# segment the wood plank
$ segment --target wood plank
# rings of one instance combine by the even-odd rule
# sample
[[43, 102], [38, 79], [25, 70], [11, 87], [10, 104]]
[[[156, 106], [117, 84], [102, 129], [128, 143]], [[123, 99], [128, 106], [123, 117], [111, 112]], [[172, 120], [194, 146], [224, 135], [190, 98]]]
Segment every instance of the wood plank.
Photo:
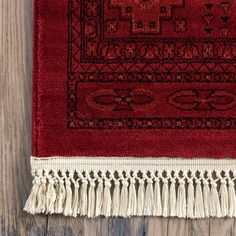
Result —
[[189, 220], [176, 218], [170, 218], [168, 222], [168, 236], [176, 236], [176, 235], [178, 231], [178, 235], [184, 236], [188, 236], [189, 230]]
[[234, 225], [235, 221], [234, 219], [224, 218], [217, 218], [213, 219], [210, 219], [210, 236], [212, 235], [215, 236], [234, 236], [234, 230], [235, 226]]
[[29, 215], [25, 216], [25, 215], [23, 216], [18, 218], [19, 222], [17, 229], [18, 234], [16, 235], [29, 236], [45, 236], [47, 231], [47, 226], [46, 221], [47, 217], [43, 216], [31, 216]]
[[130, 217], [126, 222], [126, 229], [129, 229], [129, 233], [131, 233], [127, 235], [131, 236], [141, 236], [139, 235], [145, 236], [147, 231], [148, 222], [149, 218], [147, 217]]
[[149, 236], [168, 236], [168, 223], [169, 219], [168, 218], [156, 217], [149, 217], [147, 220], [147, 228], [146, 235]]
[[31, 61], [32, 49], [31, 45], [32, 25], [32, 0], [23, 0], [19, 1], [11, 0], [2, 0], [0, 3], [0, 112], [1, 125], [0, 134], [1, 143], [0, 148], [0, 167], [1, 165], [0, 178], [0, 235], [45, 235], [46, 217], [28, 216], [22, 212], [23, 205], [30, 190], [31, 182], [29, 159], [31, 152]]
[[193, 220], [189, 220], [189, 236], [210, 236], [209, 230], [210, 220], [208, 219], [195, 219]]
[[234, 218], [233, 221], [234, 221], [233, 224], [233, 230], [232, 234], [233, 236], [236, 235], [236, 218]]
[[94, 235], [99, 236], [108, 235], [108, 219], [103, 217], [96, 217], [98, 218], [90, 219], [85, 218], [84, 221], [84, 235], [92, 236]]
[[[123, 231], [123, 234], [119, 234], [121, 235], [134, 236], [145, 235], [145, 231], [146, 232], [148, 218], [146, 217], [129, 217], [131, 218], [123, 219], [122, 219], [121, 223], [122, 223], [121, 227]], [[109, 236], [113, 236], [112, 234]]]
[[46, 236], [72, 236], [76, 235], [81, 236], [86, 235], [84, 232], [84, 222], [82, 217], [78, 218], [67, 217], [55, 215], [48, 216], [48, 218]]

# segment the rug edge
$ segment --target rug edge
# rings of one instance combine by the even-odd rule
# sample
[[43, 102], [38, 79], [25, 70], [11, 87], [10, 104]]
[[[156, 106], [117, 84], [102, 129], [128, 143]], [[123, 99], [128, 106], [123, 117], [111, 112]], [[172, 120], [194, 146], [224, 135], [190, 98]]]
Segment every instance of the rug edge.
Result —
[[106, 217], [115, 216], [125, 217], [136, 216], [155, 216], [189, 218], [230, 217], [236, 217], [236, 199], [235, 192], [236, 170], [236, 160], [230, 159], [217, 159], [201, 158], [195, 159], [165, 158], [105, 157], [54, 157], [46, 158], [32, 157], [31, 162], [32, 174], [34, 178], [32, 190], [26, 203], [24, 210], [32, 214], [38, 214], [42, 213], [51, 214], [57, 213], [67, 216], [79, 216], [96, 217], [102, 215]]

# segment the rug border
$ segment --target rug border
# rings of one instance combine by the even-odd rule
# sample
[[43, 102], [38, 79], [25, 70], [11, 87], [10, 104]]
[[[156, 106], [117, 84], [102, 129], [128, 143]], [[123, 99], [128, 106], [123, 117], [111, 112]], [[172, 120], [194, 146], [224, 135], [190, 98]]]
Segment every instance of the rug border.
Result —
[[34, 178], [31, 192], [25, 206], [24, 210], [32, 214], [61, 214], [74, 217], [79, 216], [94, 217], [103, 216], [108, 217], [153, 216], [174, 217], [196, 219], [215, 217], [236, 217], [236, 196], [235, 192], [236, 180], [236, 160], [230, 159], [194, 159], [184, 160], [177, 158], [137, 158], [73, 157], [55, 157], [41, 158], [31, 157], [32, 174]]

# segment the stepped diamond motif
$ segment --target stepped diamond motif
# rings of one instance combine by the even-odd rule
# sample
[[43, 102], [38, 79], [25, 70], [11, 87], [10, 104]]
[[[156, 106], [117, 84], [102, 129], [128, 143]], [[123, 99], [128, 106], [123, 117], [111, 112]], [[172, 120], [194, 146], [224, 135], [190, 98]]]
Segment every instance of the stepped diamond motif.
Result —
[[125, 19], [131, 19], [131, 23], [132, 33], [161, 33], [161, 19], [172, 19], [172, 9], [175, 7], [182, 7], [184, 3], [184, 0], [127, 0], [111, 0], [111, 7], [120, 7], [121, 11], [121, 17]]

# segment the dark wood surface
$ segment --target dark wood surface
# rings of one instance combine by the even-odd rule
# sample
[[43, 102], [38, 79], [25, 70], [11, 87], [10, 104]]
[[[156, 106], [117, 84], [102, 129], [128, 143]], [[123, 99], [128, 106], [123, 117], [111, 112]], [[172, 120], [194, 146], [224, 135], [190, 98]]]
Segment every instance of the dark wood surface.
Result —
[[0, 139], [1, 143], [0, 148], [0, 236], [15, 236], [19, 235], [26, 236], [60, 236], [65, 235], [70, 236], [74, 235], [83, 236], [184, 236], [231, 236], [236, 235], [236, 224], [234, 219], [212, 219], [200, 220], [168, 219], [153, 217], [135, 217], [127, 219], [117, 218], [111, 218], [107, 219], [103, 218], [92, 219], [80, 218], [68, 218], [60, 216], [34, 216], [28, 215], [22, 211], [23, 205], [30, 191], [31, 185], [30, 165], [31, 143], [31, 95], [32, 41], [32, 0], [0, 0], [0, 108]]

